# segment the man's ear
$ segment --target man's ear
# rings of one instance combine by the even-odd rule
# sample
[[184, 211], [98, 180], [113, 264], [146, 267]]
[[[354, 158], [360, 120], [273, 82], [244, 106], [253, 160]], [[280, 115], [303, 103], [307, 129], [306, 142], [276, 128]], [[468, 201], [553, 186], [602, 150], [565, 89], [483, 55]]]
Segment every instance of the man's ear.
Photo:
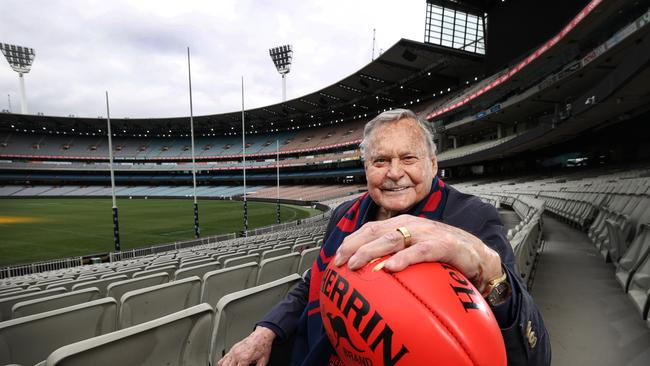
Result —
[[437, 158], [436, 155], [433, 155], [431, 159], [432, 163], [432, 171], [434, 178], [437, 174], [438, 170]]

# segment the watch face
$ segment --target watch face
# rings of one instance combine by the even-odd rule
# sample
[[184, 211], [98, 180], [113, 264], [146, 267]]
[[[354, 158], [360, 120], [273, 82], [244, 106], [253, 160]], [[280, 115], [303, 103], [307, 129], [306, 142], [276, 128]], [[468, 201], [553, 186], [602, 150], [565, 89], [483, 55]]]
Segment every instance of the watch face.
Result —
[[504, 281], [497, 284], [490, 292], [487, 298], [488, 302], [491, 306], [495, 306], [500, 305], [506, 302], [510, 295], [510, 287], [508, 282]]

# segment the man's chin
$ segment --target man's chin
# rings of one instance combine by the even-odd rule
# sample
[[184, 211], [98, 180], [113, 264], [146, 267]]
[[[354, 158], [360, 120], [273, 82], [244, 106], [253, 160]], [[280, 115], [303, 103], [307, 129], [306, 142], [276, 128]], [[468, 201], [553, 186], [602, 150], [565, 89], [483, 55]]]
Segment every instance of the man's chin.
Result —
[[382, 208], [388, 211], [395, 212], [404, 212], [411, 208], [415, 203], [415, 202], [407, 197], [399, 197], [401, 198], [393, 197], [383, 197], [379, 204]]

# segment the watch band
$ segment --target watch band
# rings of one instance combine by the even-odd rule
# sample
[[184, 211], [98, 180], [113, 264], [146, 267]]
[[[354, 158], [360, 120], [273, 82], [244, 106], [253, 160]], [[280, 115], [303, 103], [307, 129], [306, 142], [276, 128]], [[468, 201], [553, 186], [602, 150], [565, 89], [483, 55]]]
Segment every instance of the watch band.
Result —
[[503, 304], [508, 300], [512, 292], [507, 276], [507, 272], [504, 270], [502, 275], [494, 279], [489, 282], [483, 295], [486, 300], [491, 307]]

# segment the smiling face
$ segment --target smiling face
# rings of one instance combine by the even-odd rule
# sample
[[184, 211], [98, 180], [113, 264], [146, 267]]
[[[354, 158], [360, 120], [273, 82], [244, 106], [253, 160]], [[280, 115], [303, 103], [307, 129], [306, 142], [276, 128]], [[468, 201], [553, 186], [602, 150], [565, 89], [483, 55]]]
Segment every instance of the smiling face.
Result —
[[389, 218], [406, 211], [428, 195], [434, 177], [437, 172], [437, 162], [435, 156], [429, 152], [424, 135], [414, 120], [405, 118], [397, 121], [383, 124], [376, 127], [370, 136], [364, 163], [369, 193], [374, 202], [380, 206], [379, 219]]

